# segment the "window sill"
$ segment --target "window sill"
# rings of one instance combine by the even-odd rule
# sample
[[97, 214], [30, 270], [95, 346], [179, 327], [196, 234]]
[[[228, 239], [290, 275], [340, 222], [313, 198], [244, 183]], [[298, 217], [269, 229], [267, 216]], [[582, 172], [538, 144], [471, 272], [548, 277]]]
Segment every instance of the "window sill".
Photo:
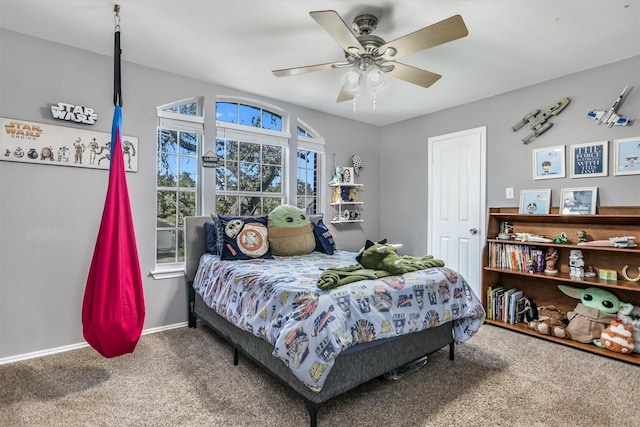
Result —
[[185, 273], [184, 266], [173, 266], [169, 268], [158, 268], [154, 270], [149, 273], [155, 280], [159, 280], [173, 278], [177, 278], [184, 277]]

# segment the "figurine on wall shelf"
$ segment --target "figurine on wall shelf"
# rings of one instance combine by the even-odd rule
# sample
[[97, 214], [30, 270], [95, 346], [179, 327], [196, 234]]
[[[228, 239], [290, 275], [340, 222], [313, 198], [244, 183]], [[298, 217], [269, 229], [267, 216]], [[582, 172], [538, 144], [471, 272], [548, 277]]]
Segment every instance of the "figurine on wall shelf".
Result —
[[586, 115], [590, 118], [596, 121], [596, 125], [605, 124], [609, 127], [618, 126], [630, 126], [633, 122], [633, 120], [618, 115], [617, 110], [627, 91], [628, 87], [625, 87], [612, 106], [608, 111], [600, 110], [589, 110]]
[[555, 248], [549, 247], [546, 252], [545, 257], [545, 267], [544, 273], [549, 274], [557, 274], [558, 270], [554, 267], [559, 257], [557, 252]]
[[549, 119], [559, 114], [570, 102], [569, 98], [564, 98], [559, 101], [548, 106], [546, 111], [542, 112], [538, 109], [533, 110], [513, 126], [511, 127], [512, 131], [516, 132], [528, 123], [532, 132], [530, 133], [522, 140], [524, 144], [528, 144], [552, 127], [552, 123], [546, 121]]

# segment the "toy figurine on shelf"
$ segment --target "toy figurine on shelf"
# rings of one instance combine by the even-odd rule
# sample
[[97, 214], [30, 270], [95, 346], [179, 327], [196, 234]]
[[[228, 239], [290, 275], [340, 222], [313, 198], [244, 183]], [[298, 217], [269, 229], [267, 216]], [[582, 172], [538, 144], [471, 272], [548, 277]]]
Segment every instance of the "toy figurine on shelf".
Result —
[[546, 267], [543, 273], [550, 274], [555, 274], [559, 271], [554, 267], [559, 257], [557, 252], [555, 248], [549, 247], [546, 252], [545, 259], [545, 263]]
[[584, 268], [585, 263], [583, 259], [583, 255], [581, 250], [570, 250], [569, 261], [570, 273], [570, 277], [579, 279], [584, 277], [585, 273]]
[[577, 230], [576, 233], [578, 240], [578, 244], [587, 242], [587, 235], [585, 231], [583, 230]]
[[553, 239], [553, 242], [557, 244], [567, 244], [568, 242], [568, 237], [565, 232], [561, 232], [560, 234]]

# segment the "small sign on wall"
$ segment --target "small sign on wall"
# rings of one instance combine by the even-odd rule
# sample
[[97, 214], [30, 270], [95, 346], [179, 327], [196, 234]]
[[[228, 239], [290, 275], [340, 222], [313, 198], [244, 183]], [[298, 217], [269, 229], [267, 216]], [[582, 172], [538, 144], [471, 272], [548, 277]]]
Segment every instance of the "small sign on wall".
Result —
[[56, 105], [52, 105], [51, 108], [52, 117], [59, 120], [70, 121], [83, 124], [92, 125], [97, 121], [98, 117], [94, 110], [92, 108], [66, 103], [60, 102]]
[[[92, 131], [7, 118], [0, 118], [0, 160], [26, 163], [99, 169], [109, 169], [110, 163], [110, 155], [111, 133]], [[138, 137], [123, 136], [122, 146], [124, 159], [125, 171], [138, 172]]]

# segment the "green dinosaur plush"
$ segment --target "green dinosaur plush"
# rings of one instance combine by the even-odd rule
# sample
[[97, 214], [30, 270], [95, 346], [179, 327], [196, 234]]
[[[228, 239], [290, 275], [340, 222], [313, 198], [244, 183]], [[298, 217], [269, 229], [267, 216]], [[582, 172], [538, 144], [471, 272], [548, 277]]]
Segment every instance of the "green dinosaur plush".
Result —
[[365, 246], [361, 251], [356, 258], [360, 265], [366, 269], [379, 270], [385, 271], [392, 275], [397, 275], [424, 269], [434, 267], [440, 267], [444, 266], [444, 261], [435, 259], [430, 255], [426, 255], [422, 257], [408, 256], [410, 255], [398, 256], [396, 246], [387, 243], [386, 239], [379, 242], [366, 241]]

